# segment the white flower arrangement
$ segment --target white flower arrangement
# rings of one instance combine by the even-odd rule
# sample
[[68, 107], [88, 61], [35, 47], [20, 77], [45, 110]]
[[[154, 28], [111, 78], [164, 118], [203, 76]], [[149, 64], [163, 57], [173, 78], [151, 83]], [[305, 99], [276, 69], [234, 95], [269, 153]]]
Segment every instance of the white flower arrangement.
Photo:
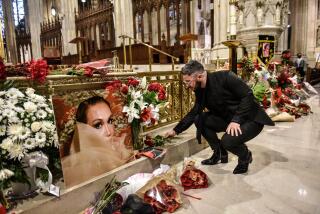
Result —
[[0, 141], [1, 139], [0, 148], [0, 179], [7, 179], [13, 175], [9, 169], [15, 163], [21, 163], [26, 154], [36, 151], [41, 151], [42, 148], [47, 147], [58, 147], [56, 128], [54, 124], [54, 117], [51, 105], [50, 100], [42, 96], [35, 94], [35, 89], [29, 88], [23, 92], [15, 88], [11, 88], [6, 91], [0, 91]]

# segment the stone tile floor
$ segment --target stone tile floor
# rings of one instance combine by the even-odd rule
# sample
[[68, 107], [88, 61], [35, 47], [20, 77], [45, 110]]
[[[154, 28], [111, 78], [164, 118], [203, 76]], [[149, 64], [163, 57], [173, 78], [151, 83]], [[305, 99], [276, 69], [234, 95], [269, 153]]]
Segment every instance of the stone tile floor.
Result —
[[[181, 209], [175, 213], [182, 214], [218, 214], [222, 213], [233, 214], [267, 214], [271, 213], [292, 214], [320, 214], [320, 101], [319, 96], [314, 96], [309, 101], [312, 107], [313, 113], [309, 116], [298, 119], [293, 123], [277, 123], [275, 127], [265, 127], [263, 131], [259, 136], [247, 143], [250, 149], [253, 153], [253, 162], [250, 166], [248, 174], [244, 175], [235, 175], [231, 173], [238, 162], [234, 155], [229, 155], [229, 164], [220, 164], [213, 166], [202, 166], [199, 168], [207, 173], [212, 183], [208, 189], [194, 190], [187, 191], [190, 195], [201, 197], [202, 201], [190, 198], [190, 204], [186, 209]], [[212, 154], [210, 147], [191, 157], [198, 161], [208, 157]]]

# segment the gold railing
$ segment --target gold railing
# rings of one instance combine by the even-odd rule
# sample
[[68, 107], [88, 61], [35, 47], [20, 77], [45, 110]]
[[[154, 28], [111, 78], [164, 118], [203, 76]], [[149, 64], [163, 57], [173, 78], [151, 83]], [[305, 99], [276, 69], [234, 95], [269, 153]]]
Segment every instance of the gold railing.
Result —
[[179, 71], [161, 71], [157, 72], [138, 72], [137, 75], [139, 77], [146, 77], [148, 83], [153, 82], [158, 82], [162, 84], [165, 88], [167, 93], [167, 98], [168, 104], [164, 108], [160, 110], [160, 119], [154, 126], [148, 127], [144, 127], [144, 131], [148, 131], [173, 123], [179, 121], [192, 107], [194, 103], [194, 98], [193, 94], [191, 90], [187, 89], [183, 86], [181, 76]]
[[150, 73], [152, 70], [152, 50], [156, 51], [161, 54], [165, 55], [171, 58], [172, 67], [172, 71], [174, 71], [175, 61], [179, 61], [179, 58], [176, 57], [158, 49], [150, 45], [145, 43], [142, 41], [126, 35], [122, 35], [118, 37], [121, 38], [122, 38], [123, 51], [124, 59], [124, 68], [127, 64], [127, 53], [126, 42], [128, 39], [129, 51], [129, 55], [130, 69], [132, 69], [132, 43], [133, 41], [137, 43], [139, 43], [147, 47], [148, 49], [149, 68]]
[[8, 80], [14, 80], [15, 86], [20, 88], [33, 87], [42, 94], [65, 96], [84, 96], [83, 94], [91, 95], [98, 92], [101, 93], [105, 90], [106, 83], [117, 79], [125, 81], [130, 77], [146, 77], [148, 83], [153, 82], [159, 82], [165, 87], [169, 104], [160, 111], [160, 120], [153, 126], [143, 128], [144, 132], [152, 130], [178, 121], [190, 110], [194, 103], [194, 97], [192, 91], [187, 89], [183, 86], [181, 76], [179, 71], [139, 72], [134, 72], [127, 70], [123, 70], [120, 73], [117, 69], [117, 72], [111, 72], [103, 76], [99, 75], [95, 75], [90, 78], [83, 76], [57, 75], [48, 75], [46, 84], [42, 85], [37, 84], [24, 77], [9, 77]]

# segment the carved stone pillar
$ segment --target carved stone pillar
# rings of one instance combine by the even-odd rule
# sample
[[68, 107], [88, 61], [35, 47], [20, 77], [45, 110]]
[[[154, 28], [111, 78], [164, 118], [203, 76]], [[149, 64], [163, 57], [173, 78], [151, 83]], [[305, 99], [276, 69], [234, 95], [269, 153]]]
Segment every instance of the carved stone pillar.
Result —
[[118, 37], [121, 35], [127, 35], [131, 37], [135, 37], [134, 36], [133, 24], [135, 20], [133, 20], [133, 15], [132, 0], [116, 0], [118, 1], [113, 1], [114, 7], [114, 18], [115, 34], [116, 46], [120, 46], [122, 42], [122, 40]]
[[229, 24], [230, 34], [231, 39], [235, 39], [237, 31], [237, 20], [236, 5], [236, 1], [234, 0], [229, 0], [230, 8], [230, 17], [229, 21], [230, 20]]
[[62, 46], [63, 51], [62, 55], [67, 56], [65, 55], [71, 54], [75, 54], [77, 53], [77, 49], [76, 44], [70, 43], [69, 42], [76, 37], [76, 31], [75, 20], [74, 9], [78, 10], [78, 1], [76, 0], [70, 0], [66, 1], [63, 1], [61, 5], [61, 13], [58, 15], [62, 17], [62, 29], [61, 29], [63, 42]]
[[28, 0], [29, 12], [29, 20], [31, 37], [32, 49], [33, 58], [36, 59], [41, 58], [41, 50], [40, 35], [41, 31], [40, 26], [40, 22], [43, 21], [43, 6], [42, 2], [44, 1], [34, 0]]
[[[6, 58], [5, 54], [4, 45], [2, 34], [3, 33], [1, 33], [0, 34], [0, 57], [1, 57], [6, 60], [5, 58]], [[0, 22], [0, 32], [1, 32], [2, 32], [3, 26], [2, 27], [2, 22]]]
[[3, 0], [2, 6], [3, 10], [3, 13], [5, 20], [4, 19], [5, 25], [5, 30], [6, 40], [8, 52], [8, 61], [14, 63], [12, 64], [16, 64], [18, 62], [17, 53], [16, 38], [15, 31], [15, 27], [13, 13], [13, 8], [12, 1], [10, 0]]

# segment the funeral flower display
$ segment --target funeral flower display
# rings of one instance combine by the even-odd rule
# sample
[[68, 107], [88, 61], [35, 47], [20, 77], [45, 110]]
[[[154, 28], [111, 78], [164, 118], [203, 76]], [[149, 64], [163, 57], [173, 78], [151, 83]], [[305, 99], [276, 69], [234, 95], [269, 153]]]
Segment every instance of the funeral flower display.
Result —
[[159, 109], [166, 104], [166, 92], [163, 86], [157, 82], [153, 82], [147, 85], [146, 78], [141, 79], [129, 78], [127, 82], [123, 83], [119, 80], [114, 81], [107, 86], [107, 90], [112, 91], [119, 90], [119, 96], [122, 96], [124, 100], [124, 106], [123, 111], [126, 115], [130, 124], [131, 124], [133, 137], [133, 145], [136, 150], [140, 148], [144, 145], [138, 138], [139, 133], [142, 126], [151, 126], [155, 124], [159, 119]]
[[31, 153], [40, 151], [49, 156], [57, 152], [58, 141], [56, 135], [53, 111], [49, 100], [43, 96], [37, 95], [34, 89], [28, 87], [24, 92], [16, 88], [11, 88], [5, 91], [0, 91], [0, 142], [1, 140], [0, 149], [0, 188], [3, 188], [7, 186], [9, 181], [25, 183], [24, 182], [28, 183], [28, 178], [23, 169], [25, 167], [29, 165], [25, 162], [25, 158]]

